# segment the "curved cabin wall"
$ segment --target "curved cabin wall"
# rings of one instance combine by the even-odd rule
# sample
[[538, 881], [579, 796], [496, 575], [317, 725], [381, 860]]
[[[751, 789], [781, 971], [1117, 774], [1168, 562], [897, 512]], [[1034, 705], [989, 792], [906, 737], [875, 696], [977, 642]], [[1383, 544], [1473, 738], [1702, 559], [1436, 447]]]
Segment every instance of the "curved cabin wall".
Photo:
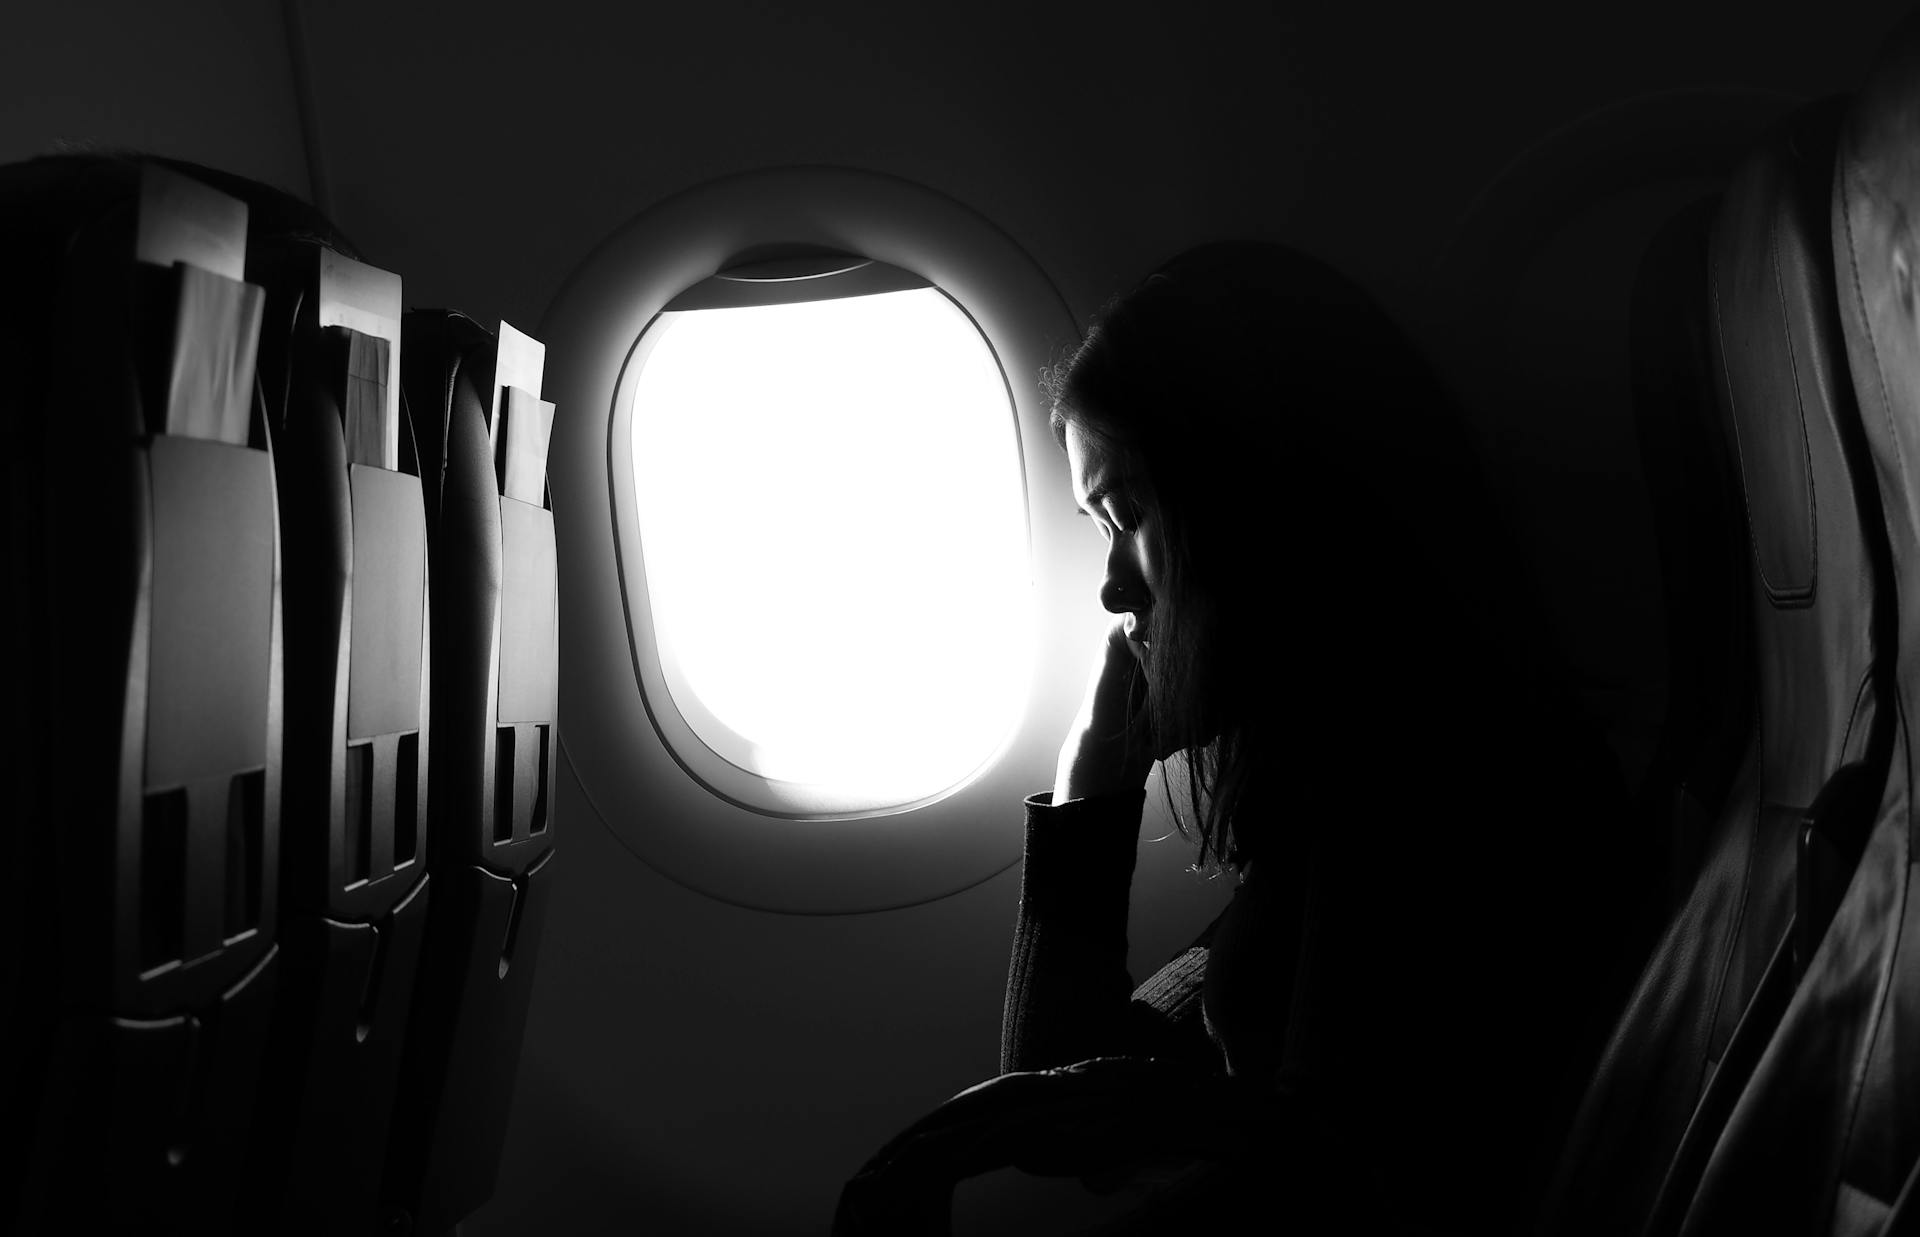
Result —
[[[1682, 13], [1652, 0], [1628, 0], [1570, 20], [1518, 0], [1466, 12], [1410, 3], [1391, 21], [1372, 8], [1234, 3], [916, 6], [881, 0], [814, 6], [719, 0], [701, 4], [296, 2], [309, 50], [329, 212], [374, 261], [405, 276], [410, 301], [537, 326], [560, 283], [603, 239], [658, 200], [732, 171], [822, 162], [898, 175], [955, 198], [1002, 226], [1046, 271], [1080, 322], [1154, 263], [1188, 244], [1231, 234], [1293, 240], [1353, 272], [1405, 317], [1446, 308], [1423, 282], [1473, 195], [1525, 146], [1593, 108], [1651, 90], [1725, 82], [1810, 96], [1848, 88], [1905, 4], [1858, 0], [1807, 21], [1800, 6], [1715, 0]], [[754, 912], [708, 900], [659, 876], [614, 843], [564, 762], [558, 786], [558, 882], [498, 1190], [462, 1232], [824, 1234], [840, 1184], [883, 1139], [945, 1097], [993, 1072], [1018, 870], [936, 903], [868, 916], [802, 917]], [[161, 6], [127, 2], [23, 8], [0, 41], [0, 158], [24, 158], [59, 138], [87, 138], [198, 160], [306, 193], [307, 156], [280, 6], [230, 0]], [[1628, 683], [1608, 719], [1628, 733], [1656, 718], [1661, 660], [1656, 570], [1625, 407], [1618, 425], [1526, 431], [1594, 460], [1578, 478], [1579, 505], [1551, 513], [1573, 554], [1540, 562], [1559, 582], [1583, 669]], [[1132, 916], [1137, 974], [1186, 941], [1224, 893], [1183, 872], [1188, 850], [1177, 840], [1143, 848]], [[601, 801], [609, 814], [660, 809]]]

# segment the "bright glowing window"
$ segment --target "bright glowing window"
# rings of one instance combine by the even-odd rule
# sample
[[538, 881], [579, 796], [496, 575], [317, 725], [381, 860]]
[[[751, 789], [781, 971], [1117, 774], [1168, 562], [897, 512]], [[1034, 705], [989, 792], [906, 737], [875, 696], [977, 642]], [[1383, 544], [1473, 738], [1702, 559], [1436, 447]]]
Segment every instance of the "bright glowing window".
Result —
[[873, 815], [925, 803], [962, 786], [1000, 754], [1024, 716], [1031, 666], [1031, 590], [1025, 493], [1015, 412], [999, 361], [971, 319], [937, 287], [838, 297], [664, 311], [650, 323], [632, 359], [631, 454], [633, 493], [644, 573], [645, 621], [636, 613], [636, 641], [652, 641], [650, 711], [684, 767], [721, 795], [767, 813], [798, 816]]

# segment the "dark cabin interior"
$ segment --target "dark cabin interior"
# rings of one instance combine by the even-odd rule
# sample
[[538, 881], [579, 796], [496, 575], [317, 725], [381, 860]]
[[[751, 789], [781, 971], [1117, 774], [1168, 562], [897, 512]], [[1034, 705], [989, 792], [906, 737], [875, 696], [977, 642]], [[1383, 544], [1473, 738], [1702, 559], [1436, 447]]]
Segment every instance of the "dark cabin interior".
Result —
[[[1838, 735], [1825, 763], [1805, 770], [1752, 740], [1803, 785], [1752, 800], [1783, 833], [1787, 883], [1773, 891], [1798, 921], [1724, 966], [1783, 1026], [1854, 1026], [1871, 1042], [1853, 1065], [1832, 1049], [1734, 1027], [1732, 1009], [1703, 1034], [1762, 1082], [1851, 1071], [1871, 1162], [1799, 1212], [1794, 1174], [1736, 1148], [1721, 1162], [1705, 1128], [1668, 1116], [1696, 1196], [1655, 1180], [1634, 1188], [1660, 1198], [1647, 1227], [1608, 1215], [1610, 1177], [1575, 1180], [1543, 1231], [1920, 1233], [1920, 1125], [1899, 1115], [1920, 1049], [1909, 942], [1916, 926], [1891, 823], [1907, 743], [1902, 490], [1896, 462], [1920, 429], [1898, 420], [1920, 404], [1891, 395], [1883, 429], [1855, 394], [1908, 359], [1866, 352], [1876, 303], [1829, 323], [1815, 276], [1778, 292], [1790, 342], [1797, 296], [1828, 358], [1813, 369], [1753, 380], [1798, 393], [1813, 428], [1799, 452], [1757, 446], [1758, 425], [1732, 417], [1738, 490], [1772, 606], [1801, 628], [1746, 632], [1766, 667], [1832, 659], [1892, 695], [1875, 706], [1810, 700], [1833, 685], [1740, 688], [1703, 591], [1748, 535], [1676, 551], [1673, 503], [1708, 502], [1648, 410], [1735, 395], [1661, 389], [1646, 341], [1685, 350], [1687, 324], [1666, 327], [1659, 278], [1707, 271], [1709, 213], [1748, 192], [1774, 222], [1722, 218], [1713, 270], [1803, 224], [1829, 285], [1836, 267], [1825, 203], [1779, 187], [1749, 162], [1819, 100], [1875, 100], [1908, 6], [1628, 1], [1592, 9], [1194, 2], [622, 6], [191, 0], [177, 4], [80, 3], [12, 13], [0, 44], [0, 163], [138, 152], [229, 174], [303, 204], [338, 231], [322, 239], [379, 271], [398, 273], [414, 311], [450, 311], [419, 327], [393, 382], [444, 382], [454, 402], [463, 365], [498, 365], [489, 423], [546, 408], [553, 436], [542, 560], [526, 569], [508, 551], [510, 599], [558, 596], [557, 661], [532, 674], [555, 699], [523, 717], [487, 760], [540, 771], [516, 807], [521, 844], [552, 826], [537, 972], [500, 1029], [476, 1117], [437, 1099], [410, 1139], [417, 1176], [463, 1129], [498, 1127], [474, 1186], [415, 1227], [416, 1217], [384, 1195], [364, 1227], [305, 1228], [237, 1184], [215, 1211], [112, 1205], [114, 1171], [90, 1169], [61, 1148], [35, 1150], [37, 1113], [66, 1075], [41, 1073], [64, 958], [36, 919], [68, 895], [23, 872], [35, 890], [8, 919], [26, 961], [1, 974], [14, 1027], [13, 1173], [0, 1181], [19, 1232], [71, 1232], [24, 1168], [51, 1154], [70, 1215], [163, 1232], [828, 1234], [845, 1185], [891, 1137], [993, 1075], [1019, 886], [1017, 838], [1007, 856], [964, 882], [896, 902], [782, 910], [779, 897], [711, 890], [655, 862], [639, 837], [688, 794], [622, 771], [603, 682], [617, 680], [641, 716], [626, 666], [597, 664], [584, 628], [586, 535], [609, 544], [605, 420], [616, 364], [579, 344], [583, 289], [594, 289], [638, 220], [729, 176], [841, 168], [959, 203], [1012, 244], [1048, 282], [1075, 327], [1166, 256], [1209, 239], [1260, 238], [1297, 247], [1344, 271], [1385, 305], [1457, 397], [1490, 487], [1540, 592], [1547, 631], [1642, 820], [1657, 820], [1667, 900], [1646, 915], [1733, 913], [1693, 904], [1740, 783], [1748, 714]], [[1137, 980], [1177, 950], [1227, 901], [1177, 836], [1139, 849], [1127, 956]], [[1071, 1182], [1021, 1180], [1001, 1164], [954, 1190], [952, 1231], [1007, 1234], [1163, 1231], [1088, 1203]], [[1854, 960], [1872, 1008], [1825, 1020], [1789, 977], [1834, 951], [1814, 925], [1878, 943]], [[72, 477], [46, 475], [21, 454], [45, 449], [23, 418], [55, 418], [17, 399], [9, 416], [12, 545], [49, 518], [32, 506]], [[1819, 489], [1819, 535], [1778, 520], [1785, 549], [1769, 558], [1751, 496], [1773, 486]], [[446, 502], [427, 462], [501, 445], [424, 437], [340, 465], [413, 460], [412, 493]], [[1810, 555], [1879, 582], [1813, 602], [1776, 579]], [[1726, 1078], [1701, 1084], [1716, 1122], [1798, 1122]], [[430, 516], [392, 515], [403, 577], [445, 530]], [[399, 346], [400, 313], [336, 358], [375, 375]], [[43, 858], [56, 791], [37, 788], [13, 853]], [[544, 342], [546, 388], [508, 379], [510, 337]], [[298, 372], [307, 345], [261, 343], [261, 377]], [[1670, 943], [1653, 951], [1676, 986], [1703, 983], [1693, 955]], [[22, 672], [9, 711], [25, 717], [60, 690]], [[1632, 1120], [1595, 1117], [1581, 1146], [1605, 1158]], [[265, 287], [267, 323], [304, 314], [287, 285]], [[431, 997], [451, 1027], [481, 1018], [451, 988]], [[1784, 1163], [1826, 1164], [1812, 1142], [1775, 1147]], [[380, 769], [410, 769], [404, 747], [366, 749]], [[127, 1093], [111, 1077], [74, 1085], [105, 1103]], [[279, 553], [297, 554], [282, 480]], [[1877, 893], [1852, 882], [1857, 866], [1892, 872]], [[598, 485], [597, 506], [571, 505], [577, 486]], [[377, 1173], [339, 1149], [341, 1175]], [[17, 296], [54, 304], [24, 273]]]

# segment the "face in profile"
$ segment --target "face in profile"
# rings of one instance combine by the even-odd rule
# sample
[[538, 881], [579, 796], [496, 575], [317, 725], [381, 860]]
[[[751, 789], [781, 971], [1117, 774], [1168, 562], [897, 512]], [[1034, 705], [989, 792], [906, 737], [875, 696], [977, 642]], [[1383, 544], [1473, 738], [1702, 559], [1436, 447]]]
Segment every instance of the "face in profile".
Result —
[[1165, 577], [1152, 508], [1140, 479], [1129, 474], [1127, 461], [1107, 444], [1085, 432], [1070, 420], [1064, 426], [1064, 440], [1076, 506], [1102, 531], [1107, 547], [1099, 601], [1109, 612], [1123, 616], [1124, 633], [1144, 654], [1153, 639], [1152, 618], [1155, 596]]

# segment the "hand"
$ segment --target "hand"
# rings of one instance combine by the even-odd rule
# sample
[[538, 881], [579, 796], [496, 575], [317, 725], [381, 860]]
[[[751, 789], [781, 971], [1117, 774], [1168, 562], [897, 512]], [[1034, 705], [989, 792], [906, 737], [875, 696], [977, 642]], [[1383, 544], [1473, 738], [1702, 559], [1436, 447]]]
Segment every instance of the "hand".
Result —
[[1053, 802], [1057, 804], [1076, 798], [1135, 790], [1144, 785], [1154, 759], [1155, 748], [1148, 736], [1146, 681], [1142, 647], [1126, 638], [1123, 616], [1116, 616], [1102, 639], [1089, 679], [1086, 695], [1063, 744], [1057, 765]]

